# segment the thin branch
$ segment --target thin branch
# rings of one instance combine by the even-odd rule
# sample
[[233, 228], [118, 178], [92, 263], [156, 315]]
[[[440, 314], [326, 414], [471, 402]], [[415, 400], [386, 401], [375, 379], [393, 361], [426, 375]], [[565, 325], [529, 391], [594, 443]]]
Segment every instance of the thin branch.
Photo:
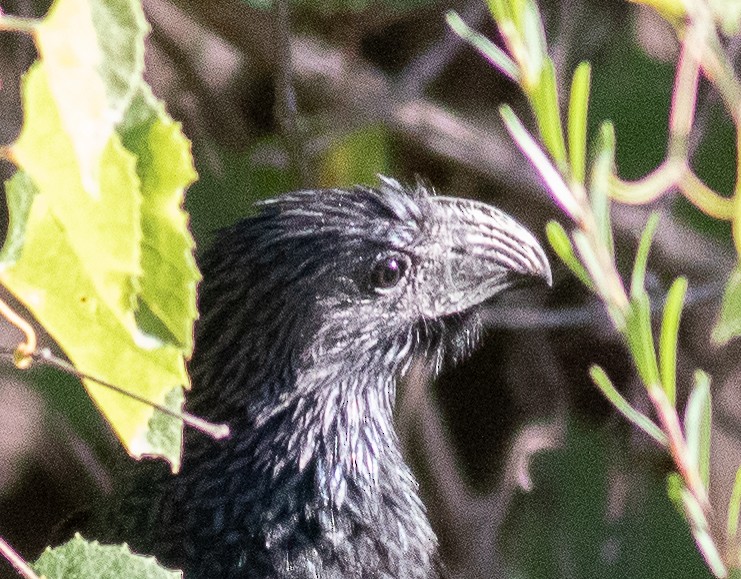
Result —
[[703, 39], [697, 26], [692, 26], [683, 41], [676, 72], [670, 112], [669, 127], [670, 132], [669, 157], [685, 160], [687, 156], [690, 134], [694, 119], [699, 79], [700, 64], [704, 47]]
[[704, 213], [714, 218], [721, 220], [730, 220], [734, 218], [735, 209], [733, 199], [723, 197], [709, 187], [698, 178], [693, 171], [689, 170], [684, 174], [682, 179], [677, 182], [679, 188], [686, 198]]
[[[54, 355], [47, 347], [29, 354], [28, 358], [34, 361], [42, 362], [62, 370], [80, 379], [92, 382], [141, 403], [152, 407], [164, 414], [183, 421], [183, 423], [204, 433], [217, 440], [228, 437], [230, 433], [229, 428], [226, 424], [215, 424], [186, 412], [179, 412], [129, 391], [119, 386], [77, 370], [73, 365]], [[15, 351], [0, 347], [0, 353], [14, 355]]]
[[[400, 89], [402, 98], [407, 99], [423, 96], [426, 88], [443, 72], [456, 56], [463, 45], [462, 39], [447, 27], [443, 37], [436, 40], [428, 50], [411, 61], [402, 72], [397, 85]], [[474, 28], [487, 12], [485, 3], [478, 0], [472, 0], [464, 7], [460, 18]]]
[[30, 566], [10, 545], [4, 538], [0, 537], [0, 554], [5, 557], [21, 576], [27, 579], [40, 579]]
[[304, 152], [303, 141], [298, 124], [298, 111], [295, 92], [292, 80], [292, 63], [289, 0], [275, 0], [276, 17], [275, 22], [275, 46], [278, 57], [276, 75], [276, 91], [275, 114], [281, 129], [291, 161], [301, 187], [308, 187], [308, 167]]

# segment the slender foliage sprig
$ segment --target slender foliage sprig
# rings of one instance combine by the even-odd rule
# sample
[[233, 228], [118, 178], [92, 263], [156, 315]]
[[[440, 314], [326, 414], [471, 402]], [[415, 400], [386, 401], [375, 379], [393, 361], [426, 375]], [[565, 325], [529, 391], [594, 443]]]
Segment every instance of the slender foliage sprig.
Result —
[[725, 549], [719, 548], [720, 531], [711, 526], [709, 491], [711, 408], [710, 376], [697, 370], [683, 416], [676, 405], [676, 367], [679, 324], [688, 282], [683, 276], [674, 280], [666, 296], [657, 341], [652, 328], [650, 299], [644, 283], [652, 238], [658, 225], [658, 214], [651, 215], [639, 241], [629, 285], [625, 284], [616, 267], [609, 207], [612, 200], [634, 204], [646, 204], [676, 189], [692, 203], [709, 216], [732, 221], [737, 250], [741, 253], [740, 176], [733, 199], [725, 198], [703, 183], [690, 168], [688, 142], [693, 123], [699, 78], [702, 73], [716, 86], [739, 132], [741, 125], [741, 86], [721, 46], [714, 15], [704, 0], [683, 3], [681, 47], [675, 78], [666, 158], [655, 170], [636, 182], [622, 181], [614, 171], [615, 137], [611, 122], [602, 123], [589, 167], [587, 163], [587, 122], [591, 71], [589, 63], [581, 62], [572, 75], [564, 133], [553, 61], [548, 55], [541, 17], [535, 0], [487, 0], [505, 47], [501, 48], [468, 27], [454, 11], [448, 14], [449, 25], [522, 89], [528, 100], [538, 134], [533, 136], [509, 105], [502, 105], [499, 110], [509, 134], [540, 175], [554, 201], [575, 224], [570, 233], [554, 220], [548, 224], [546, 232], [554, 251], [575, 276], [602, 299], [614, 327], [621, 333], [654, 410], [655, 420], [642, 413], [621, 396], [603, 369], [593, 365], [589, 373], [596, 385], [619, 412], [669, 452], [676, 470], [668, 480], [668, 493], [686, 517], [705, 562], [716, 577], [726, 577], [741, 567], [737, 536], [741, 495], [741, 469], [729, 507]]

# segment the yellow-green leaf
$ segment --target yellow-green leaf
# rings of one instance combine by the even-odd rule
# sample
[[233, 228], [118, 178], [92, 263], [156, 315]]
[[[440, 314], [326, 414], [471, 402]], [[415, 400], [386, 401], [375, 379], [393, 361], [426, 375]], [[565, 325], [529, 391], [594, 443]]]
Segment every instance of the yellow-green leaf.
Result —
[[[19, 173], [9, 184], [13, 228], [2, 257], [0, 281], [26, 305], [80, 371], [116, 385], [156, 403], [178, 408], [182, 405], [182, 388], [188, 385], [184, 359], [190, 353], [197, 273], [192, 256], [192, 244], [181, 208], [183, 189], [194, 177], [187, 143], [176, 125], [162, 113], [153, 114], [133, 154], [124, 147], [116, 132], [112, 134], [101, 156], [98, 198], [91, 197], [84, 188], [73, 144], [65, 130], [50, 89], [45, 67], [35, 64], [24, 79], [23, 98], [25, 121], [21, 136], [12, 147], [13, 158], [25, 173]], [[152, 407], [86, 381], [88, 391], [132, 455], [155, 454], [165, 456], [177, 470], [180, 458], [181, 423], [177, 419], [157, 417]], [[150, 312], [168, 331], [156, 333], [140, 323], [143, 311]], [[131, 109], [135, 118], [142, 109]]]
[[141, 291], [137, 316], [138, 325], [146, 333], [162, 342], [178, 345], [188, 357], [192, 349], [192, 328], [196, 315], [196, 285], [200, 277], [193, 256], [194, 243], [188, 228], [188, 216], [182, 209], [185, 189], [197, 178], [190, 151], [190, 144], [181, 131], [180, 124], [173, 121], [146, 85], [142, 83], [120, 128], [125, 147], [137, 156], [136, 170], [140, 178], [143, 198], [142, 213], [142, 230], [143, 234]]
[[34, 30], [34, 37], [49, 84], [52, 96], [57, 106], [64, 130], [71, 140], [85, 191], [94, 197], [99, 195], [100, 161], [116, 123], [120, 121], [141, 78], [143, 67], [144, 37], [147, 30], [140, 3], [134, 0], [56, 0], [46, 16]]

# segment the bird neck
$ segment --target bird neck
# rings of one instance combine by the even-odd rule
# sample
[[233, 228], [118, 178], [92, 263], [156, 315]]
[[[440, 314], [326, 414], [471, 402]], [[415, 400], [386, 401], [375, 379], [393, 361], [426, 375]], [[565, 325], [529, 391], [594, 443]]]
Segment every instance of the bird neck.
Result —
[[257, 450], [254, 455], [275, 473], [274, 456], [281, 456], [280, 469], [301, 473], [314, 472], [317, 491], [322, 493], [330, 504], [341, 507], [350, 486], [362, 487], [369, 502], [380, 501], [384, 486], [393, 483], [415, 493], [416, 486], [402, 458], [398, 438], [395, 432], [393, 415], [396, 392], [396, 373], [373, 373], [369, 369], [379, 367], [377, 361], [359, 357], [349, 369], [346, 360], [308, 366], [295, 372], [292, 387], [282, 388], [274, 395], [262, 397], [259, 403], [250, 409], [253, 418], [251, 431], [265, 451]]

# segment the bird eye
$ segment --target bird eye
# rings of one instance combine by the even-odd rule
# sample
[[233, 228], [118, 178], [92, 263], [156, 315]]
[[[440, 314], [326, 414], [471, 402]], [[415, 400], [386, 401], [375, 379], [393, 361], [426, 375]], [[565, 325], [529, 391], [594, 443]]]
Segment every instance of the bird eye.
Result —
[[391, 288], [396, 286], [405, 273], [407, 268], [407, 260], [400, 256], [385, 256], [376, 262], [371, 273], [371, 282], [374, 288], [382, 290]]

